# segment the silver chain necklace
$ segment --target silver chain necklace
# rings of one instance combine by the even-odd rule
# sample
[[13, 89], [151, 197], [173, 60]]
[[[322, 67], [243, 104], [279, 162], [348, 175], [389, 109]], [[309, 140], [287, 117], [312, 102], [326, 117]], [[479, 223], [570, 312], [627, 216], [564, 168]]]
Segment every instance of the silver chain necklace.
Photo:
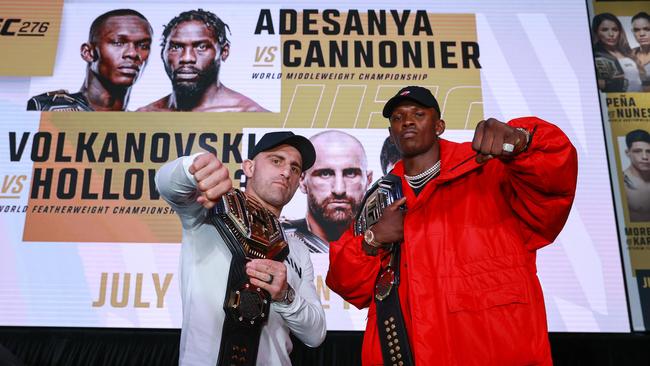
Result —
[[414, 176], [410, 176], [405, 174], [404, 176], [408, 184], [411, 188], [416, 189], [420, 188], [423, 186], [436, 176], [437, 176], [440, 171], [441, 166], [441, 162], [439, 159], [434, 165], [423, 172], [419, 174]]

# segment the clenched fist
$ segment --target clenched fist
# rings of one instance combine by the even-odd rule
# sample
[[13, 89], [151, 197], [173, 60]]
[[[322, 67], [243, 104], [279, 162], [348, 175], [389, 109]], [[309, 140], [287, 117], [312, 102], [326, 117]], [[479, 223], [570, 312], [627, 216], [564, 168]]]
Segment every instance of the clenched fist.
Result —
[[400, 242], [404, 240], [404, 215], [407, 212], [400, 207], [406, 203], [406, 198], [402, 197], [385, 208], [379, 221], [371, 227], [376, 241], [383, 244], [381, 248], [388, 249], [394, 242]]
[[476, 159], [477, 163], [482, 163], [494, 157], [503, 158], [510, 158], [517, 155], [524, 150], [528, 142], [529, 136], [524, 132], [508, 125], [493, 118], [482, 121], [477, 125], [472, 143], [472, 148], [478, 153]]
[[232, 189], [232, 183], [228, 169], [219, 161], [215, 155], [209, 153], [205, 153], [196, 157], [189, 169], [189, 173], [193, 175], [197, 182], [197, 188], [201, 194], [196, 201], [208, 209], [212, 208], [222, 195]]

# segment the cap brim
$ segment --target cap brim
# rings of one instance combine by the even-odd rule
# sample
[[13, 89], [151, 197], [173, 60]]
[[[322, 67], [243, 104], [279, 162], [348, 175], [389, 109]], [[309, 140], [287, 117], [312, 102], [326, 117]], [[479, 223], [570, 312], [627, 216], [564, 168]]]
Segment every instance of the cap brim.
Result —
[[316, 157], [316, 153], [313, 145], [310, 140], [302, 136], [298, 135], [294, 135], [280, 141], [276, 144], [267, 148], [266, 150], [282, 145], [286, 144], [291, 146], [297, 149], [301, 155], [302, 161], [302, 170], [303, 172], [307, 170], [312, 167], [315, 161]]
[[383, 109], [382, 114], [384, 118], [390, 118], [393, 110], [397, 105], [403, 101], [407, 100], [415, 102], [425, 107], [430, 108], [434, 108], [434, 106], [430, 106], [415, 98], [411, 96], [407, 95], [403, 96], [399, 95], [390, 99], [385, 105]]

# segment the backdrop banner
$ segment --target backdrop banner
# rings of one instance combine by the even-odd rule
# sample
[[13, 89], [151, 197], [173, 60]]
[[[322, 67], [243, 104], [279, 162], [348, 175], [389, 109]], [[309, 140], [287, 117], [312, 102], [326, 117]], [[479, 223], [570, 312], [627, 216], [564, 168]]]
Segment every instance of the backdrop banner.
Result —
[[[623, 332], [630, 331], [610, 183], [602, 178], [608, 173], [588, 34], [585, 3], [578, 1], [516, 2], [490, 0], [472, 4], [446, 1], [440, 3], [334, 2], [321, 6], [298, 1], [278, 3], [161, 1], [155, 4], [147, 2], [42, 1], [26, 0], [1, 3], [0, 40], [10, 55], [0, 62], [0, 256], [0, 325], [106, 327], [178, 328], [181, 324], [178, 263], [182, 228], [175, 212], [159, 197], [153, 177], [165, 162], [202, 151], [215, 154], [227, 165], [236, 188], [246, 188], [241, 165], [263, 133], [288, 129], [309, 138], [334, 132], [359, 143], [362, 148], [326, 162], [333, 166], [351, 158], [365, 161], [364, 185], [373, 184], [393, 162], [381, 151], [388, 136], [388, 121], [380, 115], [385, 102], [407, 84], [428, 87], [438, 100], [447, 129], [442, 138], [460, 142], [471, 141], [476, 124], [488, 116], [504, 121], [533, 114], [562, 127], [580, 153], [578, 192], [567, 225], [555, 243], [538, 252], [538, 271], [544, 290], [550, 331]], [[316, 284], [331, 330], [363, 330], [367, 313], [348, 304], [325, 285], [329, 258], [327, 253], [312, 253]], [[314, 182], [305, 177], [292, 201], [282, 210], [282, 221], [300, 223], [318, 204]], [[223, 88], [215, 94], [206, 81], [217, 77]], [[197, 17], [208, 20], [210, 27], [197, 27]], [[627, 121], [618, 136], [634, 128]], [[639, 258], [636, 269], [648, 269]], [[648, 103], [639, 95], [635, 103]], [[626, 225], [641, 230], [642, 225]]]

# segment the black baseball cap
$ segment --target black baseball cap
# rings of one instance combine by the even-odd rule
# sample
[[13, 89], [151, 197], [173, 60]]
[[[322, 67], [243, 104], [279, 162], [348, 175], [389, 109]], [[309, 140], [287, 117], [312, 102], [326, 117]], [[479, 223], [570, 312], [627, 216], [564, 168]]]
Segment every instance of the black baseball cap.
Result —
[[302, 171], [306, 171], [314, 164], [316, 157], [315, 150], [310, 140], [300, 135], [296, 135], [292, 132], [288, 131], [279, 131], [264, 134], [255, 146], [250, 154], [249, 159], [253, 159], [260, 153], [284, 144], [290, 145], [298, 150], [302, 159]]
[[385, 104], [382, 114], [386, 118], [390, 117], [394, 108], [401, 102], [405, 100], [411, 100], [426, 107], [433, 108], [440, 114], [441, 113], [439, 105], [437, 101], [429, 89], [417, 86], [408, 86], [403, 88]]

